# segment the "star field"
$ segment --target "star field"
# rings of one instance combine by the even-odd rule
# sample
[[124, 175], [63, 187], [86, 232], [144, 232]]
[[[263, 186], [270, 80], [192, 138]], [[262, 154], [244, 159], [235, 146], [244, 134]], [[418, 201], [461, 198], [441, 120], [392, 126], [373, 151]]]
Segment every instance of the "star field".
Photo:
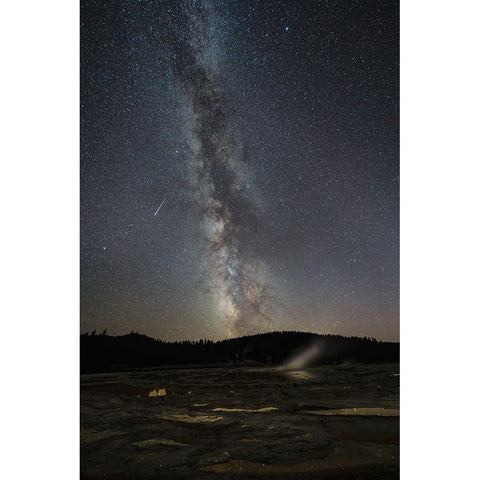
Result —
[[167, 340], [225, 337], [271, 330], [298, 330], [374, 337], [385, 340], [398, 340], [399, 124], [398, 2], [382, 1], [126, 1], [81, 1], [81, 331], [108, 329], [110, 334], [122, 334], [134, 330]]

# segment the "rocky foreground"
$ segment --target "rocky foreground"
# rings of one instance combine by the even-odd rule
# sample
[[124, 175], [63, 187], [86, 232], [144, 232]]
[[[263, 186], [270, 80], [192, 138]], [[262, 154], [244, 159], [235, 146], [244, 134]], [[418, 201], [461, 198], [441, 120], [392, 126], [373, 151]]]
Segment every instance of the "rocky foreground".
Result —
[[82, 375], [81, 380], [81, 479], [324, 479], [390, 479], [399, 478], [399, 364], [367, 365], [322, 366], [300, 371], [287, 371], [275, 368], [243, 367], [162, 368], [116, 374]]

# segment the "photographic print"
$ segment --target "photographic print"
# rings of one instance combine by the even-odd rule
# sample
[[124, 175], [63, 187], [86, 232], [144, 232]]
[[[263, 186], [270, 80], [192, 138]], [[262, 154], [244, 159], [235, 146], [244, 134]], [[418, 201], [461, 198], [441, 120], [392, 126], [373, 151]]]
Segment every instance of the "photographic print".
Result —
[[399, 3], [395, 0], [80, 0], [80, 8], [80, 422], [80, 475], [81, 479], [261, 479], [399, 479], [400, 364], [399, 323]]

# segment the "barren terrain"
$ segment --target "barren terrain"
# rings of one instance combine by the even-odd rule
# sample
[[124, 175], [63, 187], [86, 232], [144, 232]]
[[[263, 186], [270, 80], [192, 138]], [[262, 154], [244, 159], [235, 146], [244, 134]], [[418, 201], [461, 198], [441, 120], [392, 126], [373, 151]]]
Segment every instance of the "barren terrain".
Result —
[[81, 376], [81, 474], [84, 479], [302, 479], [338, 478], [373, 479], [393, 479], [399, 476], [399, 364], [322, 366], [299, 371], [286, 371], [278, 368], [225, 366], [178, 368], [160, 368], [108, 374], [86, 375]]

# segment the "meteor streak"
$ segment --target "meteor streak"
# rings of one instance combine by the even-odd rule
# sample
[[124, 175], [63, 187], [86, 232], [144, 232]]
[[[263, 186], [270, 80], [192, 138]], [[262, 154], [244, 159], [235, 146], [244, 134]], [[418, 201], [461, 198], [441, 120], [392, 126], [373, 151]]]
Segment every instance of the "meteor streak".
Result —
[[154, 214], [154, 216], [156, 216], [159, 210], [160, 210], [166, 199], [166, 197], [165, 197], [157, 209]]

